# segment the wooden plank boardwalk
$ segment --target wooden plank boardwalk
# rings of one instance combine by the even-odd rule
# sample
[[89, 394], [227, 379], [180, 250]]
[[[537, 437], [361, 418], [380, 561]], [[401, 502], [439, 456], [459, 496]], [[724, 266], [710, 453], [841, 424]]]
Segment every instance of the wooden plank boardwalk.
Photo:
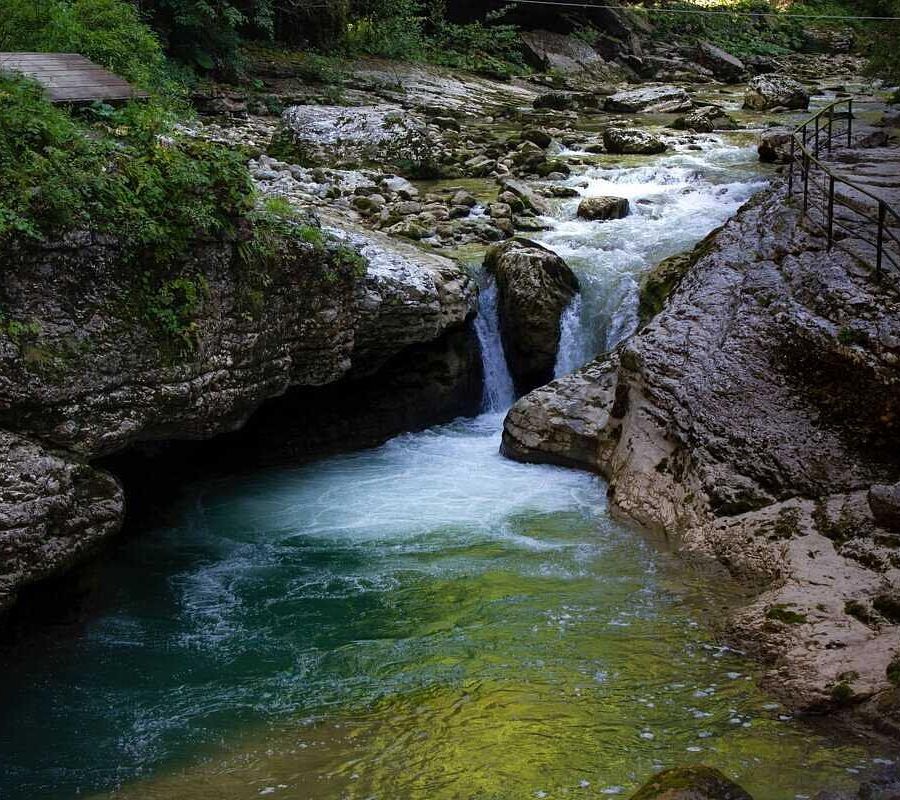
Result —
[[81, 55], [66, 53], [44, 53], [0, 52], [0, 71], [16, 72], [32, 77], [45, 87], [49, 99], [55, 103], [80, 103], [96, 101], [119, 101], [148, 96], [146, 93], [135, 88], [122, 78], [102, 68]]

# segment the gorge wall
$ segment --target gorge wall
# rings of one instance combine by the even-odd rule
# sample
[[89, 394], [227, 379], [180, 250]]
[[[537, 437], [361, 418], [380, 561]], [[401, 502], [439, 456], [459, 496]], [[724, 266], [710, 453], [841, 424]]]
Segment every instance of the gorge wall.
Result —
[[[456, 263], [375, 234], [346, 228], [323, 245], [287, 240], [261, 260], [249, 262], [241, 241], [200, 242], [169, 277], [156, 274], [119, 249], [115, 240], [83, 233], [53, 244], [8, 250], [0, 287], [0, 461], [3, 485], [0, 514], [0, 610], [12, 603], [20, 587], [67, 569], [119, 530], [126, 511], [118, 479], [92, 463], [148, 442], [206, 439], [239, 429], [266, 400], [288, 394], [257, 451], [322, 453], [338, 447], [343, 438], [352, 445], [372, 444], [405, 428], [449, 419], [472, 408], [480, 394], [478, 350], [469, 325], [476, 303], [476, 288]], [[336, 410], [356, 397], [358, 410], [382, 407], [361, 429], [327, 427]], [[403, 380], [408, 394], [387, 404], [378, 389], [382, 369], [391, 392]]]

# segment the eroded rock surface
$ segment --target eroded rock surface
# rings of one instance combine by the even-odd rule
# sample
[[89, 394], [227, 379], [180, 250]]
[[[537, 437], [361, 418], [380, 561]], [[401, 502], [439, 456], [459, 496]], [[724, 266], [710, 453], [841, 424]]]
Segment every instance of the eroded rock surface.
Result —
[[0, 430], [0, 611], [12, 603], [20, 586], [63, 570], [93, 551], [118, 531], [124, 518], [124, 501], [122, 491], [115, 478], [75, 458], [49, 450], [38, 443]]
[[[822, 236], [801, 224], [796, 210], [784, 205], [780, 189], [750, 204], [701, 246], [662, 312], [614, 354], [522, 398], [508, 414], [503, 451], [514, 458], [587, 466], [607, 477], [613, 506], [645, 525], [668, 531], [694, 555], [701, 551], [742, 579], [770, 590], [733, 629], [743, 643], [755, 640], [785, 675], [800, 675], [785, 691], [796, 705], [819, 706], [833, 695], [865, 698], [886, 689], [886, 667], [900, 640], [898, 624], [882, 614], [873, 628], [860, 624], [842, 605], [857, 596], [863, 605], [900, 588], [900, 541], [886, 527], [878, 500], [889, 491], [877, 490], [874, 510], [864, 499], [871, 484], [895, 484], [900, 474], [900, 299], [891, 287], [875, 281], [850, 256], [836, 249], [828, 253]], [[799, 504], [780, 522], [781, 504], [794, 502]], [[794, 612], [804, 620], [791, 627]], [[828, 610], [809, 608], [821, 601]]]
[[604, 106], [607, 111], [619, 113], [677, 113], [689, 111], [693, 106], [693, 102], [684, 88], [673, 86], [655, 86], [623, 91], [612, 95], [607, 98]]
[[665, 152], [667, 145], [662, 139], [642, 129], [611, 127], [604, 130], [603, 135], [603, 143], [607, 153], [616, 154], [652, 155]]
[[760, 111], [769, 110], [777, 108], [792, 109], [807, 109], [810, 101], [810, 94], [804, 86], [796, 80], [780, 75], [760, 75], [755, 77], [749, 82], [744, 99], [744, 108]]

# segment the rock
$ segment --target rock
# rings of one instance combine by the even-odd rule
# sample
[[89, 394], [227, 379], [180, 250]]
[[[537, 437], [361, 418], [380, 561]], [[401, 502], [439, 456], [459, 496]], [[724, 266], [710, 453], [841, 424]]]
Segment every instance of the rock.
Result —
[[716, 78], [727, 83], [734, 84], [743, 82], [747, 75], [747, 69], [742, 61], [724, 50], [708, 42], [704, 41], [699, 43], [697, 50], [697, 59], [700, 64], [712, 71]]
[[744, 100], [744, 108], [758, 111], [769, 110], [777, 108], [796, 109], [808, 109], [810, 100], [810, 93], [798, 82], [785, 76], [773, 75], [760, 75], [751, 79], [746, 90]]
[[579, 205], [577, 211], [577, 216], [584, 219], [602, 221], [623, 218], [629, 214], [629, 203], [627, 199], [611, 196], [585, 197]]
[[452, 197], [450, 201], [451, 205], [458, 206], [463, 206], [471, 208], [479, 204], [476, 198], [468, 192], [464, 190], [458, 190]]
[[787, 129], [778, 129], [763, 133], [758, 146], [759, 160], [764, 163], [788, 163], [790, 159], [791, 148], [790, 144], [794, 132]]
[[876, 522], [883, 527], [895, 531], [900, 531], [900, 483], [890, 485], [873, 485], [868, 491], [868, 502]]
[[544, 30], [522, 32], [521, 37], [527, 62], [533, 67], [541, 71], [553, 70], [567, 74], [590, 73], [602, 77], [612, 73], [599, 53], [583, 40], [575, 36], [565, 35]]
[[282, 123], [293, 145], [302, 157], [300, 163], [333, 166], [341, 162], [352, 163], [383, 160], [387, 150], [409, 150], [414, 143], [419, 149], [430, 145], [427, 128], [423, 118], [401, 107], [386, 104], [375, 106], [359, 106], [355, 107], [306, 105], [289, 107], [282, 113]]
[[663, 153], [667, 148], [666, 144], [660, 139], [645, 131], [638, 129], [611, 127], [604, 130], [603, 135], [603, 143], [607, 152], [613, 154], [641, 154], [646, 155]]
[[577, 95], [571, 92], [554, 91], [539, 95], [533, 102], [534, 108], [539, 109], [550, 109], [560, 111], [571, 110], [577, 108]]
[[0, 430], [0, 611], [12, 604], [18, 590], [33, 582], [53, 576], [81, 561], [118, 532], [124, 520], [124, 496], [119, 484], [112, 476], [71, 455], [53, 452], [32, 441]]
[[695, 109], [683, 117], [676, 119], [672, 126], [673, 128], [691, 130], [702, 133], [708, 133], [717, 130], [734, 130], [738, 128], [738, 124], [720, 108], [713, 106], [706, 106]]
[[778, 67], [774, 60], [769, 57], [757, 55], [747, 57], [744, 61], [745, 65], [749, 68], [751, 72], [757, 75], [771, 74], [777, 71]]
[[553, 140], [551, 135], [542, 129], [534, 128], [528, 128], [522, 134], [522, 139], [534, 144], [543, 150], [550, 146]]
[[742, 788], [715, 769], [701, 765], [674, 768], [663, 771], [652, 778], [633, 795], [631, 800], [752, 800], [751, 796]]
[[[523, 208], [533, 211], [538, 214], [544, 215], [550, 213], [550, 207], [546, 200], [540, 197], [523, 182], [519, 180], [510, 178], [505, 178], [501, 180], [501, 185], [504, 190], [504, 194], [508, 193], [512, 195], [522, 204]], [[515, 205], [510, 203], [513, 207], [515, 211]], [[504, 202], [509, 202], [509, 200], [504, 200]]]
[[389, 227], [387, 231], [390, 235], [401, 237], [413, 240], [420, 240], [435, 235], [435, 229], [427, 227], [420, 222], [414, 219], [404, 220]]
[[381, 182], [382, 188], [388, 192], [398, 194], [404, 200], [413, 200], [419, 196], [419, 190], [408, 180], [400, 176], [393, 176], [385, 179]]
[[510, 370], [518, 391], [526, 392], [552, 379], [560, 338], [560, 319], [565, 309], [579, 290], [577, 278], [563, 260], [553, 252], [530, 240], [515, 238], [490, 249], [486, 255], [485, 266], [497, 281], [501, 336]]
[[693, 103], [687, 92], [683, 88], [672, 86], [655, 86], [619, 92], [606, 98], [604, 105], [605, 111], [620, 113], [677, 113], [689, 111], [693, 107]]
[[493, 203], [489, 205], [488, 210], [489, 215], [493, 218], [503, 218], [508, 219], [512, 217], [512, 210], [510, 206], [504, 203]]

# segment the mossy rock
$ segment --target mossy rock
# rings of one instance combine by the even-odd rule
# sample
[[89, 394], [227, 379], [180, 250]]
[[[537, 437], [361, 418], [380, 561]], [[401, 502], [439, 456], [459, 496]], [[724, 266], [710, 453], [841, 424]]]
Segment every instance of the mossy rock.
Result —
[[666, 770], [652, 777], [630, 800], [752, 800], [751, 795], [716, 769], [702, 765], [695, 765]]

